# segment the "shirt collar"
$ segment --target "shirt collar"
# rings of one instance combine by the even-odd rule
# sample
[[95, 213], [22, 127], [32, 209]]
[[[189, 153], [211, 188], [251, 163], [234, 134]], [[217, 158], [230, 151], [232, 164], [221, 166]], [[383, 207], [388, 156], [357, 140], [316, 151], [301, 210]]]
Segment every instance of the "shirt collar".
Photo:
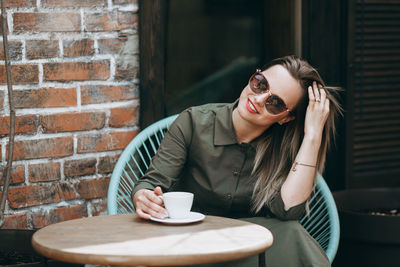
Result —
[[214, 145], [230, 145], [238, 143], [236, 137], [233, 125], [232, 117], [232, 113], [234, 109], [238, 104], [238, 99], [236, 101], [230, 104], [225, 106], [217, 111], [215, 116], [214, 139]]

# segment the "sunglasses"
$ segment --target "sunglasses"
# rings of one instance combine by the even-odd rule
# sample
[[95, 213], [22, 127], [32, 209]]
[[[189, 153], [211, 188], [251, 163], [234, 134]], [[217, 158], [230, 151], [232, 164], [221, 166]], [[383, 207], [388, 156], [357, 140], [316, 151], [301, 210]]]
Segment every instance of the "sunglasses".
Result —
[[277, 96], [272, 94], [270, 90], [268, 81], [267, 80], [262, 73], [260, 69], [257, 69], [255, 73], [250, 77], [249, 81], [249, 85], [252, 91], [257, 94], [268, 92], [269, 94], [265, 102], [265, 107], [267, 111], [271, 114], [276, 115], [286, 111], [290, 113], [292, 112], [287, 108], [287, 107], [285, 103], [281, 98]]

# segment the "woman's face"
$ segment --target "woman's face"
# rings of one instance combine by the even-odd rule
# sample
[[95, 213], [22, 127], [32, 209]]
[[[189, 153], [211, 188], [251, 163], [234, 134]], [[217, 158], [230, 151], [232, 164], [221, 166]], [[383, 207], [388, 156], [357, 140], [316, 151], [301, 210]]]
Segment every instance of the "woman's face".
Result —
[[287, 70], [282, 65], [275, 65], [263, 71], [262, 73], [268, 82], [270, 93], [268, 90], [258, 94], [252, 91], [248, 83], [241, 93], [237, 110], [241, 118], [255, 126], [266, 128], [277, 122], [282, 124], [290, 121], [295, 118], [287, 111], [277, 114], [272, 114], [268, 112], [265, 106], [265, 103], [270, 94], [277, 96], [282, 100], [283, 100], [289, 110], [294, 110], [296, 105], [304, 95], [304, 91], [297, 80], [293, 78]]

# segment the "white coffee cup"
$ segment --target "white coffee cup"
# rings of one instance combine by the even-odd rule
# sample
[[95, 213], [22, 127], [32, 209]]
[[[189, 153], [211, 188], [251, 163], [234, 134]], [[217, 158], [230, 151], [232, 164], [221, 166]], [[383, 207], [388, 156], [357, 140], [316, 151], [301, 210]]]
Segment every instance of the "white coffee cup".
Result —
[[186, 218], [190, 215], [190, 211], [193, 203], [193, 199], [194, 197], [193, 193], [187, 192], [166, 192], [168, 193], [164, 193], [161, 197], [163, 199], [165, 208], [167, 209], [169, 216], [169, 218], [174, 219], [181, 219]]

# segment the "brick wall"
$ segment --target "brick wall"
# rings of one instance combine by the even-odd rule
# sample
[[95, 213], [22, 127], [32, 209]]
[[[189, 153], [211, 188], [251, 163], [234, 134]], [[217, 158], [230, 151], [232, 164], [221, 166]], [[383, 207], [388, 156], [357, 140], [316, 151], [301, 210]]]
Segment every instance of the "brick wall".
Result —
[[[138, 132], [138, 37], [137, 33], [138, 13], [137, 0], [8, 0], [7, 18], [9, 25], [9, 40], [16, 109], [16, 129], [14, 161], [6, 211], [6, 221], [2, 228], [32, 229], [68, 219], [105, 214], [107, 189], [113, 167], [122, 150]], [[6, 164], [9, 125], [9, 111], [4, 62], [4, 51], [1, 43], [0, 60], [0, 173]]]

